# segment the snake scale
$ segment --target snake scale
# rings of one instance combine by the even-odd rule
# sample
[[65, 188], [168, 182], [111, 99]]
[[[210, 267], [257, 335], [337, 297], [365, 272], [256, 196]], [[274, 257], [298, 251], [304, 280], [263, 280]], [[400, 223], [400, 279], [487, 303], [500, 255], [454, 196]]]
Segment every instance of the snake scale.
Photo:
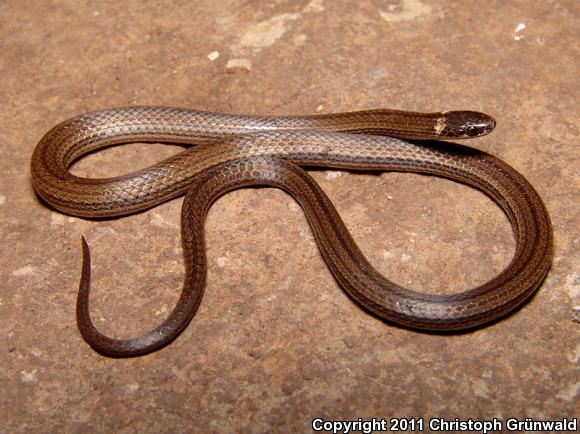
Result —
[[[65, 213], [86, 217], [106, 217], [126, 215], [149, 208], [187, 192], [182, 211], [182, 238], [186, 274], [182, 292], [175, 308], [161, 325], [140, 337], [124, 340], [114, 339], [101, 334], [92, 323], [89, 313], [90, 255], [87, 243], [82, 238], [83, 262], [77, 308], [77, 321], [82, 336], [94, 348], [104, 354], [120, 357], [140, 355], [158, 349], [173, 340], [189, 323], [199, 306], [205, 286], [207, 269], [204, 239], [204, 221], [209, 208], [216, 199], [231, 190], [248, 186], [269, 186], [283, 189], [303, 207], [322, 255], [337, 281], [350, 297], [374, 314], [400, 325], [423, 330], [459, 330], [472, 328], [499, 318], [513, 310], [531, 296], [541, 284], [551, 264], [552, 250], [552, 231], [548, 213], [540, 197], [523, 176], [498, 158], [476, 149], [436, 140], [477, 137], [487, 134], [496, 126], [492, 117], [482, 113], [465, 111], [422, 113], [386, 109], [324, 115], [281, 117], [229, 115], [166, 107], [130, 107], [104, 110], [79, 115], [52, 128], [37, 144], [31, 159], [31, 179], [35, 190], [48, 204]], [[300, 166], [318, 166], [354, 170], [381, 170], [404, 171], [435, 175], [464, 183], [483, 191], [503, 209], [512, 226], [516, 243], [515, 253], [509, 265], [490, 281], [466, 291], [450, 295], [431, 295], [405, 289], [386, 279], [372, 267], [358, 248], [331, 202], [318, 185]], [[129, 142], [185, 143], [193, 146], [153, 166], [126, 175], [104, 179], [90, 179], [74, 176], [69, 171], [70, 165], [84, 154], [109, 146]]]

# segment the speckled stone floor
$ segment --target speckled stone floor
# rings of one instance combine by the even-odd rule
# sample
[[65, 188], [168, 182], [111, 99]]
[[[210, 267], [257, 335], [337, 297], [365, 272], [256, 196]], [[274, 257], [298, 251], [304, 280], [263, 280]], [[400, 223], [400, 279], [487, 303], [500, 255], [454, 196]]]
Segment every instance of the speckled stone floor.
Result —
[[[309, 0], [245, 1], [9, 1], [0, 2], [0, 171], [0, 282], [0, 408], [2, 432], [309, 432], [312, 418], [339, 419], [410, 417], [506, 418], [511, 417], [558, 418], [578, 416], [580, 343], [578, 121], [580, 4], [575, 1], [480, 1], [374, 0], [352, 1]], [[555, 247], [553, 266], [538, 294], [522, 310], [491, 326], [466, 334], [446, 336], [419, 333], [390, 325], [364, 312], [341, 291], [323, 262], [301, 209], [286, 194], [274, 189], [240, 190], [221, 198], [210, 211], [207, 224], [209, 274], [206, 295], [194, 320], [175, 342], [157, 353], [125, 361], [97, 355], [81, 338], [75, 325], [75, 302], [80, 269], [80, 235], [91, 243], [93, 258], [92, 314], [100, 330], [118, 337], [136, 336], [162, 321], [175, 303], [183, 275], [179, 228], [181, 198], [130, 218], [96, 221], [70, 217], [50, 209], [35, 196], [29, 180], [29, 158], [39, 138], [57, 122], [88, 110], [133, 104], [174, 105], [221, 112], [267, 114], [320, 113], [382, 107], [430, 111], [468, 108], [488, 112], [499, 121], [495, 134], [469, 143], [504, 159], [526, 176], [545, 200], [554, 223]], [[478, 191], [446, 180], [412, 174], [386, 173], [377, 175], [314, 170], [313, 175], [333, 200], [368, 259], [388, 278], [424, 292], [452, 293], [486, 281], [507, 265], [514, 247], [510, 226], [499, 208]], [[75, 174], [97, 177], [122, 174], [159, 160], [179, 150], [174, 146], [133, 144], [92, 155], [74, 165]]]

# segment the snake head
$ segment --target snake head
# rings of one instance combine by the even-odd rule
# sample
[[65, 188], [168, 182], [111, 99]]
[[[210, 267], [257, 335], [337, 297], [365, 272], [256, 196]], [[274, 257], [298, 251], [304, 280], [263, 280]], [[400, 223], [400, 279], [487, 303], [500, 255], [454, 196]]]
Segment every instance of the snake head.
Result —
[[439, 136], [448, 138], [459, 139], [480, 137], [488, 134], [495, 128], [496, 122], [492, 117], [484, 113], [471, 111], [452, 111], [444, 112], [436, 121], [435, 129]]

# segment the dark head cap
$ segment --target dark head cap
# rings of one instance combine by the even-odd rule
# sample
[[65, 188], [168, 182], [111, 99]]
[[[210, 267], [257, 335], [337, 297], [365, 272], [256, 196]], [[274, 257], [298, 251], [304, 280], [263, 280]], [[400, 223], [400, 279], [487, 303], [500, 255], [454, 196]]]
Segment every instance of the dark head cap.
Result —
[[495, 128], [496, 122], [492, 117], [484, 113], [471, 111], [452, 111], [448, 112], [444, 112], [440, 118], [436, 121], [436, 129], [440, 136], [457, 139], [479, 137], [488, 134]]

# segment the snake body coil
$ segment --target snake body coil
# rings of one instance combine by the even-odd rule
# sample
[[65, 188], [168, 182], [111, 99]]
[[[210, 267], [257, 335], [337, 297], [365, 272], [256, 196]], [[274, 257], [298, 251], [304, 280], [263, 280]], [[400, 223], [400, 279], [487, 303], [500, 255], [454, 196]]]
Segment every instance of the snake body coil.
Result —
[[[149, 208], [187, 191], [182, 214], [182, 236], [186, 273], [182, 294], [174, 310], [159, 327], [138, 338], [119, 340], [104, 336], [94, 326], [89, 315], [90, 259], [88, 246], [83, 237], [83, 266], [77, 308], [78, 326], [85, 340], [98, 351], [115, 356], [133, 356], [153, 351], [173, 340], [191, 320], [202, 298], [207, 272], [204, 238], [204, 221], [209, 207], [223, 193], [246, 186], [271, 186], [283, 189], [295, 198], [304, 209], [323, 256], [336, 279], [350, 296], [365, 308], [390, 321], [413, 328], [429, 330], [456, 330], [469, 328], [494, 320], [511, 311], [532, 295], [542, 282], [550, 266], [552, 251], [552, 232], [548, 213], [536, 191], [518, 172], [497, 158], [472, 148], [441, 142], [407, 142], [394, 137], [427, 140], [476, 137], [489, 133], [495, 126], [494, 120], [485, 114], [473, 112], [418, 113], [393, 110], [377, 110], [327, 115], [286, 117], [235, 116], [164, 107], [135, 107], [99, 111], [78, 116], [56, 126], [41, 139], [32, 156], [31, 169], [33, 186], [41, 197], [57, 209], [75, 215], [89, 217], [119, 216]], [[313, 179], [297, 165], [330, 167], [357, 170], [397, 170], [437, 175], [474, 186], [489, 195], [505, 212], [512, 225], [516, 241], [516, 250], [512, 261], [498, 276], [478, 287], [454, 295], [430, 295], [407, 290], [387, 280], [370, 265], [356, 245], [330, 201]], [[67, 170], [73, 161], [88, 152], [115, 144], [129, 142], [164, 142], [196, 145], [160, 163], [128, 175], [105, 179], [87, 179], [74, 176]]]

